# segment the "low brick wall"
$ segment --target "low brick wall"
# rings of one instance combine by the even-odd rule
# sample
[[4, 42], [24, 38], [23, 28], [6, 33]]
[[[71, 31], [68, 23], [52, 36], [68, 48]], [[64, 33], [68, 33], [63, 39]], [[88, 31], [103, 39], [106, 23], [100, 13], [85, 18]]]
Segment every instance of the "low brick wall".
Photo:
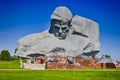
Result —
[[53, 63], [49, 64], [46, 65], [46, 69], [81, 69], [81, 66], [76, 65], [72, 64], [73, 65], [67, 64], [58, 64], [60, 63], [53, 64], [55, 63], [51, 64]]
[[46, 67], [46, 69], [66, 69], [66, 64], [59, 64], [55, 63], [57, 64], [52, 63], [51, 64], [47, 64]]

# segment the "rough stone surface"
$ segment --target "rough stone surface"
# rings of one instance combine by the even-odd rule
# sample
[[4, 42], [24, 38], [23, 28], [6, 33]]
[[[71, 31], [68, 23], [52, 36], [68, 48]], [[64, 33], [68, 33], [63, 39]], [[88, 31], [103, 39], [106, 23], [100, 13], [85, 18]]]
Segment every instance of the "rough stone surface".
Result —
[[92, 53], [96, 51], [99, 51], [100, 49], [99, 37], [99, 33], [98, 24], [95, 22], [89, 19], [76, 15], [77, 16], [73, 17], [72, 22], [73, 23], [71, 23], [75, 33], [77, 33], [82, 36], [85, 37], [87, 38], [85, 39], [89, 38], [89, 42], [84, 49], [86, 49], [82, 52], [87, 53], [92, 52]]
[[68, 8], [64, 7], [58, 7], [60, 8], [56, 8], [51, 16], [51, 19], [55, 19], [65, 22], [67, 22], [72, 19], [72, 14], [70, 10]]
[[18, 41], [18, 46], [17, 48], [16, 55], [20, 56], [25, 57], [30, 54], [37, 54], [35, 53], [43, 54], [47, 56], [57, 55], [62, 56], [71, 56], [73, 57], [78, 56], [82, 54], [89, 55], [94, 55], [98, 52], [100, 51], [99, 36], [99, 31], [98, 24], [95, 22], [86, 18], [82, 17], [77, 15], [72, 18], [72, 14], [70, 10], [68, 8], [64, 7], [57, 7], [53, 13], [52, 12], [51, 19], [51, 24], [50, 29], [40, 33], [31, 34], [24, 37], [19, 40]]

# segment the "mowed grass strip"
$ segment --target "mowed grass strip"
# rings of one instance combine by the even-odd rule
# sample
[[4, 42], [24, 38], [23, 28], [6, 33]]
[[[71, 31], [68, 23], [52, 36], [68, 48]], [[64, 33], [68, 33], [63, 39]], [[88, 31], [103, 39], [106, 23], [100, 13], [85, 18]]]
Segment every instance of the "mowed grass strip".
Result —
[[0, 69], [19, 69], [20, 68], [19, 64], [19, 60], [15, 60], [13, 61], [0, 61]]
[[120, 71], [90, 71], [74, 70], [0, 70], [0, 80], [120, 80]]

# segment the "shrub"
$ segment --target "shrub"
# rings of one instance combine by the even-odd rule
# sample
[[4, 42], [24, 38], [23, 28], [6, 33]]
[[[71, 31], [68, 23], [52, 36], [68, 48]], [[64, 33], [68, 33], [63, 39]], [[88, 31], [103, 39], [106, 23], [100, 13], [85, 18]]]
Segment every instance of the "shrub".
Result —
[[12, 55], [14, 56], [11, 56], [11, 60], [18, 60], [18, 57], [16, 55]]
[[10, 54], [8, 50], [5, 50], [1, 51], [1, 60], [8, 61], [12, 60], [11, 59]]
[[106, 54], [105, 57], [107, 58], [111, 58], [111, 56]]

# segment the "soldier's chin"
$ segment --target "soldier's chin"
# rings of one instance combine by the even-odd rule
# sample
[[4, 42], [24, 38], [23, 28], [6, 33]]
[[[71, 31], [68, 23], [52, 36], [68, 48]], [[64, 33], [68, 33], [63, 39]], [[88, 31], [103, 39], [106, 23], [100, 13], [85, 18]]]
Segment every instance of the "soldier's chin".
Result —
[[67, 37], [64, 37], [60, 36], [62, 37], [58, 37], [58, 39], [63, 40]]
[[58, 39], [63, 40], [63, 38], [62, 37], [58, 37]]

